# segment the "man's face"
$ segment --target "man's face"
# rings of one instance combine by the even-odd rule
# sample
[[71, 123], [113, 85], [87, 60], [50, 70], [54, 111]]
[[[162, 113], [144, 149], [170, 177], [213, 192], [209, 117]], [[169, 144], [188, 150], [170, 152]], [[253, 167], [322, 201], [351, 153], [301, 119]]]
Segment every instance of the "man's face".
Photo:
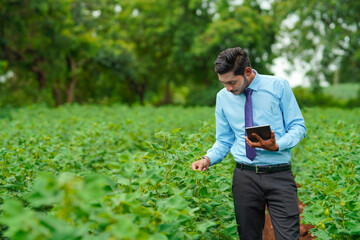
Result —
[[223, 74], [218, 74], [219, 80], [224, 86], [227, 90], [235, 95], [239, 95], [243, 92], [245, 88], [249, 86], [249, 80], [247, 77], [240, 75], [234, 75], [234, 72], [233, 71]]

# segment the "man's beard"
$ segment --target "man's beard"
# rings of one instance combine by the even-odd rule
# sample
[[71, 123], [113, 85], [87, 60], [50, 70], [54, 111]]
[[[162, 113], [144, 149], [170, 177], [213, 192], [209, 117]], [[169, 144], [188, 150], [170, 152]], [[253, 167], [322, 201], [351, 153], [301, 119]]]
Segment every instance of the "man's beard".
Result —
[[242, 92], [239, 90], [235, 90], [237, 91], [231, 91], [232, 94], [236, 95], [240, 95]]
[[236, 95], [240, 95], [244, 90], [246, 88], [249, 86], [249, 82], [248, 77], [247, 79], [244, 75], [244, 81], [241, 89], [236, 89], [233, 91], [229, 91], [233, 94]]

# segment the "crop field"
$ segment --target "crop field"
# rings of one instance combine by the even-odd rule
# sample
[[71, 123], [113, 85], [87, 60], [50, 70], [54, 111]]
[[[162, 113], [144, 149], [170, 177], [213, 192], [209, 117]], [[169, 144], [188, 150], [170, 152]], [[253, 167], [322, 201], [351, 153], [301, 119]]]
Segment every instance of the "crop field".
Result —
[[[209, 107], [187, 108], [171, 106], [167, 107], [85, 106], [72, 105], [51, 109], [41, 106], [34, 106], [17, 109], [2, 109], [0, 115], [0, 239], [151, 239], [155, 240], [200, 239], [236, 239], [237, 235], [234, 215], [231, 189], [234, 160], [230, 155], [221, 163], [204, 172], [191, 171], [191, 162], [200, 159], [215, 141], [215, 129], [214, 108]], [[292, 150], [293, 172], [300, 187], [298, 193], [301, 201], [305, 204], [303, 222], [314, 225], [313, 234], [320, 239], [360, 239], [360, 109], [347, 110], [333, 109], [307, 108], [302, 110], [308, 131], [306, 138]]]

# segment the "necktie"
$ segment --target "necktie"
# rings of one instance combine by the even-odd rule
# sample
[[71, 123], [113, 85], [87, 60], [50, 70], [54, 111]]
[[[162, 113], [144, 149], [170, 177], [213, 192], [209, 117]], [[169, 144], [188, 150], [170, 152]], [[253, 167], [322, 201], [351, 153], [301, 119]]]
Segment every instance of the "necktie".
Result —
[[[245, 127], [249, 127], [253, 126], [253, 119], [252, 106], [252, 102], [251, 95], [253, 90], [249, 88], [248, 88], [244, 90], [244, 92], [246, 97], [245, 108]], [[252, 162], [256, 156], [256, 152], [255, 149], [250, 147], [245, 140], [246, 155]], [[245, 134], [246, 136], [246, 131]]]

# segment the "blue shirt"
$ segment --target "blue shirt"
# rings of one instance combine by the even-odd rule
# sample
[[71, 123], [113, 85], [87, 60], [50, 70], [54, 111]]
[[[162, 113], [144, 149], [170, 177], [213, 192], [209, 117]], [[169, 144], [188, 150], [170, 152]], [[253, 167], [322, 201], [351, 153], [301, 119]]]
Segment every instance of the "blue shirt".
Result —
[[291, 159], [290, 150], [305, 137], [306, 133], [305, 122], [293, 93], [288, 82], [284, 79], [278, 77], [258, 74], [254, 69], [256, 75], [248, 88], [253, 89], [252, 97], [253, 117], [253, 125], [256, 126], [270, 124], [271, 130], [275, 131], [276, 142], [279, 146], [279, 150], [274, 152], [265, 150], [260, 148], [256, 148], [256, 158], [252, 161], [246, 157], [245, 144], [245, 121], [244, 110], [246, 97], [244, 93], [236, 96], [224, 88], [217, 93], [215, 116], [216, 116], [216, 141], [211, 149], [207, 152], [206, 156], [210, 159], [212, 165], [216, 164], [222, 161], [230, 151], [236, 162], [257, 165], [270, 165], [290, 163]]

